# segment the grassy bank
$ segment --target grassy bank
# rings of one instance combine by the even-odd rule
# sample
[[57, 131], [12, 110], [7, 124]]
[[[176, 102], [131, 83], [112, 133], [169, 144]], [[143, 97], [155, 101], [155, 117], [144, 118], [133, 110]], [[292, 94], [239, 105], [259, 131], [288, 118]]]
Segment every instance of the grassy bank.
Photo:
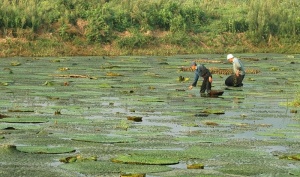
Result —
[[163, 0], [146, 1], [142, 0], [122, 0], [100, 1], [92, 0], [87, 2], [83, 0], [70, 1], [60, 0], [42, 0], [38, 1], [32, 0], [5, 0], [0, 3], [0, 38], [1, 48], [0, 57], [17, 56], [42, 56], [107, 55], [168, 55], [177, 54], [247, 52], [299, 53], [300, 29], [299, 7], [300, 3], [295, 0], [284, 2], [277, 0], [267, 0], [262, 2], [258, 0], [249, 1], [237, 0], [214, 0], [210, 1], [202, 0], [175, 1]]

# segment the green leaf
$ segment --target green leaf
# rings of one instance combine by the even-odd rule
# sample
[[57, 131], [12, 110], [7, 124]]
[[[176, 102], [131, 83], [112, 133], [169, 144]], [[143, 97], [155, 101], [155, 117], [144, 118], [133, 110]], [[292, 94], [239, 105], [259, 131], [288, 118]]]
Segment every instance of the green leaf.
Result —
[[46, 154], [59, 154], [66, 153], [75, 152], [75, 150], [74, 148], [66, 147], [58, 147], [42, 146], [17, 146], [17, 150], [23, 152], [29, 153]]

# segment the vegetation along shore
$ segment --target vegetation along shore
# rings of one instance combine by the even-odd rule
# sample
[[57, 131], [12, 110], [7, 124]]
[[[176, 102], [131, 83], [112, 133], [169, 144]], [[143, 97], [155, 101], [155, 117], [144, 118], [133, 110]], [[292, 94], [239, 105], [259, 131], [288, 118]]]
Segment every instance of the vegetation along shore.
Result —
[[63, 0], [2, 0], [0, 4], [0, 57], [23, 56], [70, 56], [105, 55], [162, 55], [208, 53], [299, 53], [300, 47], [300, 10], [300, 1], [296, 0], [283, 1], [279, 0], [185, 0], [154, 0], [150, 1], [140, 0], [75, 0], [71, 1]]

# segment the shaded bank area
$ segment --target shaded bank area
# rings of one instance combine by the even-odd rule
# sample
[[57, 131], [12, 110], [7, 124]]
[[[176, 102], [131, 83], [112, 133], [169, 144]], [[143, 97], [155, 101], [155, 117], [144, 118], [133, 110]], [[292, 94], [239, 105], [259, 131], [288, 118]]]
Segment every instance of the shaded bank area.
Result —
[[[212, 177], [241, 176], [300, 176], [299, 146], [300, 122], [299, 109], [300, 99], [298, 93], [300, 79], [292, 76], [299, 75], [300, 55], [235, 53], [246, 66], [246, 77], [242, 88], [225, 87], [224, 82], [233, 67], [226, 60], [226, 55], [217, 54], [160, 56], [128, 56], [106, 57], [99, 56], [79, 57], [15, 57], [1, 59], [0, 84], [0, 176], [87, 176], [91, 177], [102, 176], [118, 177], [123, 176], [172, 177], [185, 176], [198, 177], [203, 176]], [[213, 73], [213, 90], [224, 90], [223, 95], [218, 97], [200, 97], [199, 87], [188, 90], [195, 74], [188, 69], [192, 60], [205, 64]]]
[[[136, 55], [161, 56], [195, 54], [214, 54], [243, 53], [278, 53], [293, 54], [300, 53], [299, 49], [300, 49], [299, 43], [287, 44], [282, 44], [279, 42], [270, 43], [266, 45], [260, 45], [252, 44], [245, 36], [245, 34], [230, 34], [218, 35], [210, 39], [203, 34], [192, 35], [186, 42], [179, 45], [175, 44], [168, 44], [160, 43], [162, 36], [154, 38], [148, 46], [140, 47], [120, 47], [114, 43], [110, 44], [88, 44], [83, 42], [77, 43], [53, 40], [51, 38], [44, 40], [29, 41], [25, 39], [13, 38], [0, 39], [1, 48], [0, 53], [0, 57], [12, 57], [16, 56], [31, 57], [48, 57], [79, 56], [109, 56]], [[173, 35], [172, 33], [162, 32], [157, 32], [152, 35]], [[186, 34], [180, 34], [178, 41], [185, 40], [181, 38]], [[190, 42], [191, 40], [195, 42]]]

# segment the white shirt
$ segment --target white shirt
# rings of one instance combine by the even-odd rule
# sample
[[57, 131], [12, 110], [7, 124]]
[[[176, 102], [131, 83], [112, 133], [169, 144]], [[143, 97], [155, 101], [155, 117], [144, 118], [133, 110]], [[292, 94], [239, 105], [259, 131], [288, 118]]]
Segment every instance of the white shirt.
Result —
[[240, 75], [245, 75], [245, 72], [244, 67], [240, 60], [238, 58], [234, 58], [233, 61], [233, 70], [235, 74], [238, 70], [239, 72]]

